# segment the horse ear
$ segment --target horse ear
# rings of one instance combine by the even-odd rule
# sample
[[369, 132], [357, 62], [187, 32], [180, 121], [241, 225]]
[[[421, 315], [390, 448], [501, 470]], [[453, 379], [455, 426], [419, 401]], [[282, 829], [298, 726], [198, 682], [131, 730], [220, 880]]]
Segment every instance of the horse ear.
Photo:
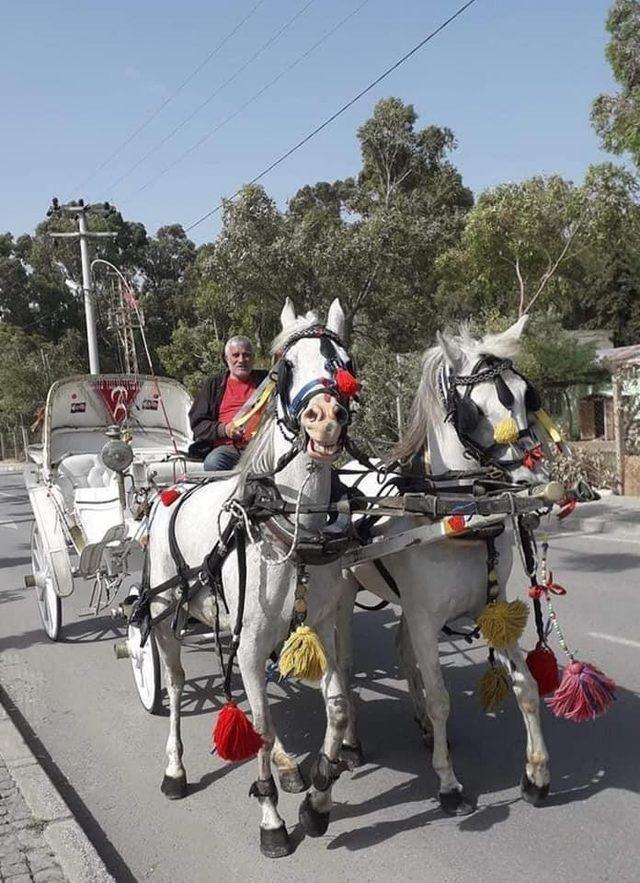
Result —
[[328, 313], [327, 323], [327, 328], [343, 340], [346, 328], [346, 320], [343, 309], [341, 305], [340, 301], [337, 297], [331, 304]]
[[437, 330], [436, 335], [439, 346], [442, 350], [445, 360], [451, 368], [455, 368], [459, 364], [461, 353], [460, 349], [454, 341], [446, 335]]
[[518, 341], [522, 334], [525, 328], [529, 318], [529, 314], [525, 313], [511, 326], [503, 333], [503, 336], [512, 341]]
[[512, 357], [517, 354], [519, 341], [529, 318], [528, 314], [523, 314], [519, 319], [503, 332], [495, 334], [490, 334], [485, 336], [482, 341], [482, 347], [488, 352], [500, 357]]
[[291, 300], [287, 297], [283, 308], [281, 312], [280, 317], [283, 331], [296, 321], [296, 314], [294, 306]]

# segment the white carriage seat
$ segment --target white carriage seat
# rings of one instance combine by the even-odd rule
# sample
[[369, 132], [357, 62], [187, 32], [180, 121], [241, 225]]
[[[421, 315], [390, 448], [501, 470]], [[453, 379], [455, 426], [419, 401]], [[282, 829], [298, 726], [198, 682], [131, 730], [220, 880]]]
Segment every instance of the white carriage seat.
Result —
[[77, 454], [65, 457], [58, 466], [57, 482], [81, 527], [88, 543], [99, 542], [109, 527], [122, 521], [116, 473], [105, 466], [97, 454]]
[[116, 481], [116, 476], [113, 471], [104, 466], [97, 453], [90, 453], [86, 454], [67, 455], [58, 465], [58, 478], [68, 481], [73, 489], [91, 487], [105, 487]]
[[117, 483], [106, 487], [96, 487], [78, 488], [75, 492], [75, 502], [74, 509], [77, 520], [81, 524], [87, 543], [95, 543], [101, 541], [110, 527], [122, 523], [122, 514]]

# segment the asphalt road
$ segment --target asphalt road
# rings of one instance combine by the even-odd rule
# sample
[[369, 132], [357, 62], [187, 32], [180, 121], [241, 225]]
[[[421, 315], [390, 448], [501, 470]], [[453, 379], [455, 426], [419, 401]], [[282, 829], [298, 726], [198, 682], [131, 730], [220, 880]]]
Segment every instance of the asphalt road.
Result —
[[[479, 802], [477, 813], [462, 819], [444, 818], [434, 798], [438, 787], [409, 708], [404, 682], [398, 676], [394, 646], [395, 617], [390, 610], [356, 616], [356, 667], [363, 741], [368, 763], [353, 774], [345, 774], [334, 789], [337, 805], [326, 837], [303, 840], [296, 826], [299, 795], [281, 794], [281, 810], [298, 844], [294, 855], [274, 863], [261, 857], [258, 847], [259, 808], [246, 792], [255, 775], [255, 764], [227, 765], [209, 754], [211, 728], [220, 698], [220, 678], [212, 645], [204, 638], [191, 638], [185, 647], [184, 745], [190, 792], [185, 801], [168, 802], [160, 793], [168, 718], [149, 716], [138, 702], [128, 661], [116, 662], [111, 645], [119, 633], [108, 618], [77, 619], [75, 610], [88, 602], [83, 585], [63, 606], [63, 640], [52, 645], [41, 628], [33, 591], [24, 589], [23, 577], [29, 570], [30, 511], [20, 475], [0, 475], [0, 683], [16, 707], [34, 747], [118, 881], [328, 881], [496, 881], [617, 881], [640, 881], [640, 764], [638, 758], [640, 719], [640, 596], [638, 589], [640, 542], [627, 537], [566, 535], [552, 540], [552, 563], [556, 579], [570, 590], [557, 604], [563, 626], [579, 657], [595, 662], [619, 683], [618, 701], [605, 718], [582, 726], [556, 720], [545, 710], [544, 726], [552, 764], [552, 792], [545, 807], [536, 809], [520, 800], [518, 784], [524, 765], [524, 728], [512, 698], [498, 715], [482, 715], [473, 691], [484, 666], [484, 652], [459, 643], [441, 644], [452, 701], [450, 737], [457, 775]], [[304, 686], [272, 686], [277, 726], [287, 745], [304, 758], [314, 754], [320, 744], [324, 717], [318, 692]], [[523, 589], [522, 574], [515, 572], [513, 591]]]

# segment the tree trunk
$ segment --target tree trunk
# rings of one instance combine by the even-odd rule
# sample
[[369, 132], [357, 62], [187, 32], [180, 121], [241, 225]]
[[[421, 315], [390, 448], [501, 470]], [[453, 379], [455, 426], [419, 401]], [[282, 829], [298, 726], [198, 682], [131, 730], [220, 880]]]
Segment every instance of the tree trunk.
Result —
[[613, 373], [612, 377], [614, 434], [616, 461], [616, 485], [615, 492], [624, 496], [625, 445], [625, 438], [623, 418], [622, 379], [618, 374]]

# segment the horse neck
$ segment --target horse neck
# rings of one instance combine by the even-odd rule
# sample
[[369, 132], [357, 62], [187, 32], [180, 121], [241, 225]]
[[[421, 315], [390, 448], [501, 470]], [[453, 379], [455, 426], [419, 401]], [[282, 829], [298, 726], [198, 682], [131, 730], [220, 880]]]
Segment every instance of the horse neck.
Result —
[[[300, 491], [304, 483], [304, 490], [301, 500], [302, 504], [312, 504], [329, 505], [331, 496], [331, 465], [315, 462], [303, 451], [297, 455], [288, 465], [275, 475], [275, 483], [280, 493], [286, 501], [297, 503]], [[290, 450], [291, 443], [285, 439], [279, 427], [274, 425], [274, 442], [275, 462]], [[324, 514], [308, 515], [301, 516], [300, 521], [303, 526], [310, 529], [321, 528], [325, 521]]]
[[438, 417], [435, 421], [430, 419], [427, 430], [427, 441], [432, 475], [438, 475], [450, 471], [471, 472], [477, 470], [478, 465], [476, 461], [465, 456], [465, 450], [457, 435], [455, 429], [450, 423], [446, 423]]

